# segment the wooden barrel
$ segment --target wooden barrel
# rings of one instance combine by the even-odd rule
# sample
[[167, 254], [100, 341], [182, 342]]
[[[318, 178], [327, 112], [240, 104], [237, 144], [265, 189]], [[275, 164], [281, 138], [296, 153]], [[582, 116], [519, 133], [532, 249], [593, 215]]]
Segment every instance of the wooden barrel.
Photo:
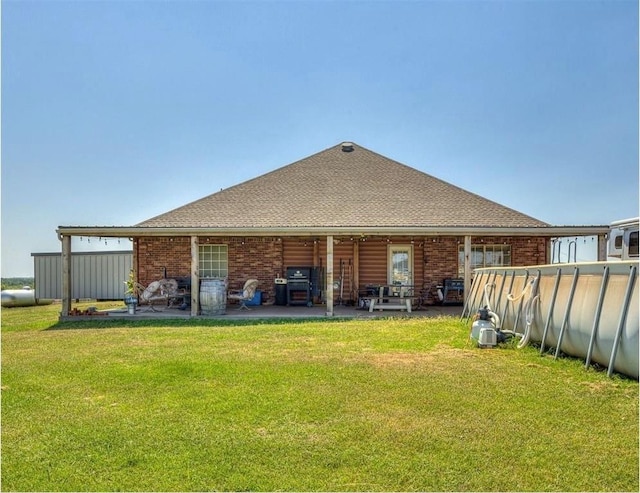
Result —
[[226, 287], [223, 280], [215, 279], [202, 279], [200, 287], [200, 307], [202, 315], [221, 315], [226, 313]]

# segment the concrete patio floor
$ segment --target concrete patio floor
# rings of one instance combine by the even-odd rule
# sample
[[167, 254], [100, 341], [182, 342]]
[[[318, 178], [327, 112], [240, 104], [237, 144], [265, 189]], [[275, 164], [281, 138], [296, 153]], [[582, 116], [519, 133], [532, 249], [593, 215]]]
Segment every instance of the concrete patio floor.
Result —
[[[236, 305], [227, 305], [225, 314], [210, 316], [199, 315], [193, 318], [188, 310], [180, 310], [176, 308], [169, 308], [159, 311], [153, 311], [144, 306], [138, 309], [134, 315], [129, 314], [127, 308], [107, 310], [108, 318], [128, 319], [132, 320], [141, 319], [162, 319], [173, 318], [186, 319], [190, 318], [199, 319], [213, 319], [236, 320], [282, 318], [282, 319], [327, 318], [325, 305], [318, 305], [310, 307], [302, 306], [289, 306], [267, 305], [252, 306], [250, 310], [238, 310]], [[419, 318], [445, 316], [460, 317], [463, 307], [459, 305], [442, 306], [436, 305], [424, 306], [409, 313], [405, 311], [386, 311], [375, 310], [371, 312], [351, 306], [341, 306], [334, 306], [334, 314], [332, 318], [353, 318], [357, 319], [399, 317]], [[96, 316], [68, 316], [63, 320], [96, 319]]]

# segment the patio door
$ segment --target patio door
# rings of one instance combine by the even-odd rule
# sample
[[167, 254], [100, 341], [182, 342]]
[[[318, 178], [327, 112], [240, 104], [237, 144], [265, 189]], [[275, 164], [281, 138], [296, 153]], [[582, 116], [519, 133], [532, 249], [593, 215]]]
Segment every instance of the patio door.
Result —
[[405, 285], [413, 285], [413, 245], [400, 245], [390, 244], [388, 247], [388, 284]]

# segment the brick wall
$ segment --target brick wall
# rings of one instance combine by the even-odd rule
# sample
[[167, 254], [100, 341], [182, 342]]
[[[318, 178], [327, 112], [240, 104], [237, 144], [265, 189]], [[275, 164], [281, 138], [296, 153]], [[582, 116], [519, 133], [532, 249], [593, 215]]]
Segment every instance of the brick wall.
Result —
[[512, 238], [503, 238], [507, 243], [512, 245], [512, 266], [541, 265], [549, 262], [545, 238], [531, 237], [516, 237]]
[[[282, 270], [282, 241], [276, 238], [267, 237], [247, 238], [223, 237], [203, 237], [198, 239], [199, 244], [227, 244], [229, 258], [228, 271], [229, 289], [240, 289], [248, 278], [257, 278], [260, 282], [258, 289], [262, 291], [264, 298], [273, 300], [275, 294], [274, 279]], [[138, 238], [134, 243], [134, 253], [138, 282], [146, 286], [151, 282], [164, 277], [165, 273], [169, 277], [189, 277], [191, 273], [191, 241], [189, 237], [156, 237], [152, 238]]]
[[[283, 274], [286, 267], [283, 263], [284, 253], [284, 243], [280, 238], [268, 237], [252, 237], [248, 238], [230, 237], [203, 237], [198, 239], [200, 244], [224, 244], [228, 246], [229, 262], [229, 289], [239, 289], [248, 278], [257, 278], [260, 282], [259, 288], [263, 293], [263, 298], [268, 301], [273, 301], [275, 297], [274, 278]], [[153, 238], [139, 238], [134, 241], [134, 265], [137, 272], [139, 282], [145, 285], [164, 276], [175, 277], [190, 276], [191, 254], [191, 243], [189, 237], [155, 237]], [[464, 243], [464, 237], [425, 237], [419, 242], [415, 239], [416, 245], [414, 262], [423, 264], [415, 267], [416, 275], [415, 284], [428, 287], [441, 283], [444, 278], [458, 278], [458, 247]], [[518, 266], [543, 264], [548, 262], [545, 238], [529, 237], [472, 237], [472, 244], [502, 244], [511, 245], [512, 265]], [[360, 277], [361, 283], [368, 279], [367, 274], [361, 271], [369, 264], [362, 261]], [[374, 267], [386, 270], [386, 246], [383, 247], [384, 258], [379, 258], [384, 265]], [[361, 244], [361, 258], [367, 255]]]
[[458, 249], [459, 245], [463, 244], [463, 238], [453, 237], [426, 237], [424, 240], [424, 270], [423, 283], [425, 287], [429, 287], [435, 284], [439, 284], [446, 278], [458, 278]]
[[260, 282], [257, 289], [263, 291], [263, 299], [273, 303], [275, 296], [274, 279], [283, 271], [282, 258], [283, 249], [281, 240], [269, 237], [257, 237], [253, 238], [230, 238], [226, 239], [229, 257], [229, 289], [240, 289], [248, 278], [257, 278]]
[[165, 274], [169, 277], [190, 276], [191, 266], [191, 245], [189, 237], [155, 237], [153, 238], [139, 238], [134, 241], [134, 262], [137, 273], [138, 281], [145, 286], [154, 281], [163, 278]]
[[[464, 245], [464, 237], [424, 237], [424, 271], [423, 286], [428, 288], [441, 283], [444, 279], [461, 277], [458, 271], [458, 256], [459, 248]], [[540, 265], [548, 262], [546, 245], [546, 239], [538, 237], [471, 237], [472, 245], [480, 244], [495, 245], [511, 245], [512, 266]]]

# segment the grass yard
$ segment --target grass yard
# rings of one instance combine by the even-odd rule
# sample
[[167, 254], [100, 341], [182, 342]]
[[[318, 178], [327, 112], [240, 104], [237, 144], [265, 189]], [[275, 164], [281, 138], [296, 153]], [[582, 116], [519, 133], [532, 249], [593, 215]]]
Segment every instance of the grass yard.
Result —
[[453, 318], [249, 323], [232, 326], [202, 320], [131, 322], [101, 320], [57, 324], [58, 305], [2, 310], [2, 491], [276, 491], [639, 491], [638, 382], [585, 369], [580, 360], [541, 357], [535, 348], [479, 350], [468, 344], [468, 326]]

